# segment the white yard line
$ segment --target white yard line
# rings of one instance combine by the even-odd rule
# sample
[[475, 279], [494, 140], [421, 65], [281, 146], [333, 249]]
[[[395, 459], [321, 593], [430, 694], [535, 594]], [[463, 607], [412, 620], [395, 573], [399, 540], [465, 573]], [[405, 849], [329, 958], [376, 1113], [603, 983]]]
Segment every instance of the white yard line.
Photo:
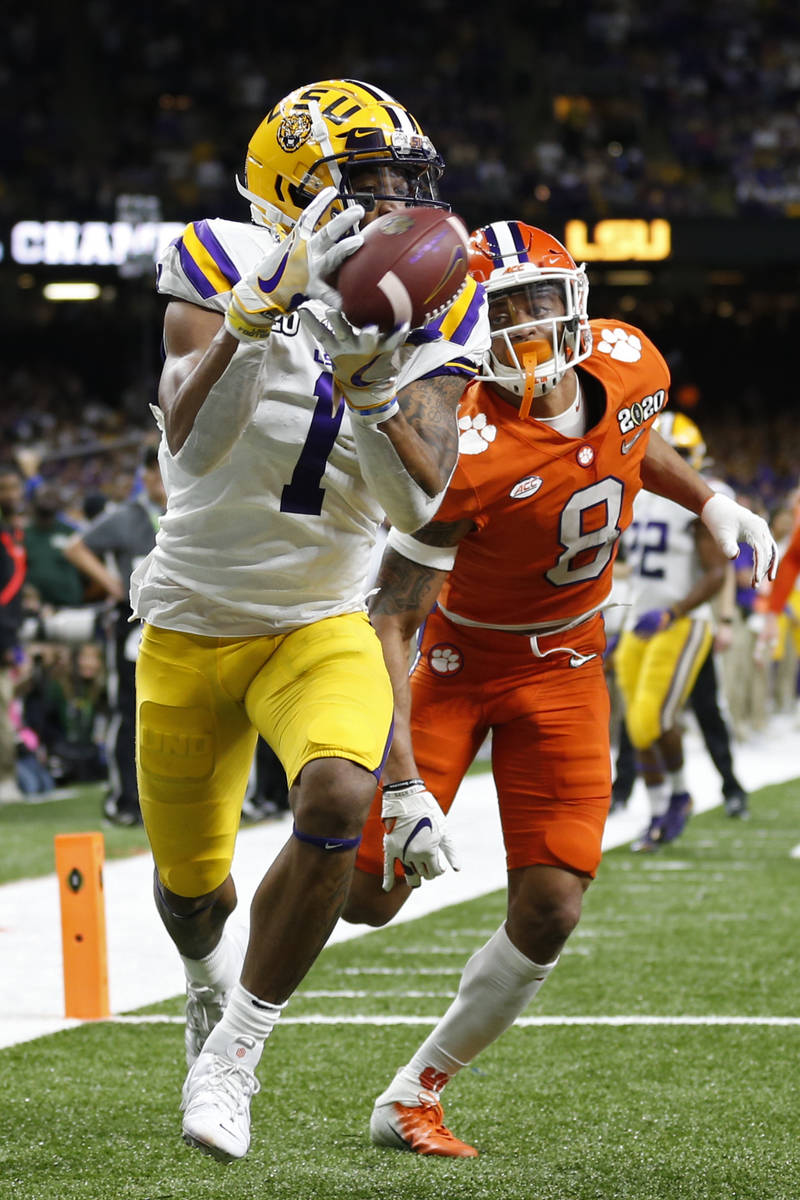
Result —
[[[516, 1018], [515, 1025], [519, 1027], [572, 1026], [622, 1027], [627, 1026], [715, 1026], [800, 1027], [800, 1017], [699, 1015], [695, 1016], [632, 1015], [606, 1016], [575, 1016], [537, 1016]], [[309, 1025], [433, 1026], [438, 1020], [438, 1016], [404, 1015], [346, 1015], [308, 1014], [296, 1017], [282, 1016], [280, 1024]], [[142, 1015], [138, 1016], [114, 1016], [108, 1019], [109, 1023], [130, 1025], [153, 1024], [184, 1024], [183, 1015]]]
[[[63, 1018], [63, 986], [58, 881], [52, 876], [0, 886], [0, 1046], [8, 1046], [81, 1023]], [[104, 869], [111, 1011], [120, 1014], [182, 993], [184, 984], [180, 961], [155, 912], [152, 897], [152, 866], [149, 855], [108, 862]], [[460, 790], [449, 824], [461, 850], [462, 868], [416, 890], [394, 921], [404, 923], [436, 910], [504, 888], [506, 875], [494, 787], [489, 774], [469, 777]], [[798, 776], [797, 730], [781, 717], [755, 742], [736, 748], [736, 766], [744, 787], [751, 789]], [[290, 819], [286, 818], [241, 830], [233, 868], [240, 901], [234, 921], [246, 924], [250, 900], [264, 872], [290, 834]], [[720, 804], [719, 780], [695, 733], [687, 737], [687, 776], [698, 813]], [[630, 842], [646, 824], [645, 796], [639, 784], [626, 810], [609, 817], [604, 840], [606, 850]], [[332, 944], [363, 935], [369, 928], [338, 923], [330, 940]], [[742, 825], [743, 839], [757, 822]]]

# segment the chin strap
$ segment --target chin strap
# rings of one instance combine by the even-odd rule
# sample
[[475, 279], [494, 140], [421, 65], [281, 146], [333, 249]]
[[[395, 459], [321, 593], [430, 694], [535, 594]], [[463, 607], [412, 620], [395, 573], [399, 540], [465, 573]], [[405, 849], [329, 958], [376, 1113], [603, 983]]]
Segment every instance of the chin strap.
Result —
[[248, 189], [236, 175], [235, 180], [238, 192], [245, 198], [250, 201], [252, 218], [256, 224], [264, 226], [277, 225], [290, 228], [295, 224], [295, 220], [254, 192]]
[[522, 355], [522, 362], [525, 372], [525, 386], [519, 409], [519, 417], [524, 420], [529, 417], [534, 395], [536, 381], [535, 370], [538, 359], [535, 352], [531, 351]]

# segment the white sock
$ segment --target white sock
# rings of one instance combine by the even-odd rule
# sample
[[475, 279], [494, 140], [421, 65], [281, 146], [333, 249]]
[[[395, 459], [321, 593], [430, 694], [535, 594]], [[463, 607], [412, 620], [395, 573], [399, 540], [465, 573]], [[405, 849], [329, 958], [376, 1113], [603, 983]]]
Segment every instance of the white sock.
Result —
[[433, 1093], [434, 1101], [449, 1078], [508, 1029], [531, 1001], [557, 962], [541, 965], [530, 960], [511, 943], [504, 925], [469, 960], [462, 975], [456, 997], [433, 1031], [407, 1065], [400, 1070], [384, 1093], [376, 1100], [376, 1104], [397, 1103], [413, 1106], [432, 1099], [424, 1093]]
[[210, 1052], [227, 1057], [253, 1071], [259, 1062], [265, 1041], [277, 1022], [285, 1005], [274, 1005], [261, 1000], [237, 983], [233, 988], [222, 1017], [205, 1042], [202, 1053]]
[[198, 987], [211, 987], [215, 990], [226, 990], [238, 979], [243, 960], [242, 947], [226, 925], [217, 945], [210, 954], [199, 960], [181, 956], [187, 981]]
[[669, 804], [670, 792], [670, 786], [668, 782], [663, 779], [656, 784], [646, 784], [646, 788], [650, 811], [651, 818], [663, 816], [666, 812]]
[[688, 791], [685, 780], [684, 765], [683, 763], [676, 770], [667, 771], [671, 794], [684, 793]]

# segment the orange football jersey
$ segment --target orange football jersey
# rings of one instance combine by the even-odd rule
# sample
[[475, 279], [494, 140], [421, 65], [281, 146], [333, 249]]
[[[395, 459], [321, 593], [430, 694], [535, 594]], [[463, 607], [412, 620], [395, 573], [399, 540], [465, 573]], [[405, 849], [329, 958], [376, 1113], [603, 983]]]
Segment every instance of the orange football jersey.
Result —
[[798, 512], [789, 542], [781, 558], [775, 578], [766, 601], [767, 612], [781, 613], [785, 607], [800, 574], [800, 512]]
[[569, 620], [600, 606], [608, 597], [619, 535], [631, 522], [633, 500], [640, 488], [640, 468], [653, 420], [666, 404], [670, 372], [661, 354], [641, 331], [625, 323], [592, 320], [593, 354], [576, 368], [594, 425], [580, 438], [566, 438], [536, 419], [521, 420], [515, 408], [479, 380], [467, 387], [458, 413], [461, 432], [459, 462], [435, 521], [447, 522], [470, 517], [476, 526], [461, 542], [455, 564], [438, 598], [444, 610], [473, 622], [516, 629]]

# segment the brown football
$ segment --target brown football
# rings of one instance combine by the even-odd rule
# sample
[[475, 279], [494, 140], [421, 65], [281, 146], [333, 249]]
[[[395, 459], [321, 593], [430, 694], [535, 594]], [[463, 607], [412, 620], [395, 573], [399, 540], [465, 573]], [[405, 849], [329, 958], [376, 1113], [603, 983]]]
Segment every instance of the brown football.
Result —
[[363, 245], [342, 263], [336, 279], [336, 286], [342, 298], [342, 312], [357, 327], [376, 325], [386, 333], [407, 321], [414, 329], [437, 317], [461, 290], [466, 282], [468, 263], [468, 233], [460, 217], [442, 209], [415, 207], [392, 212], [373, 221], [365, 228]]

